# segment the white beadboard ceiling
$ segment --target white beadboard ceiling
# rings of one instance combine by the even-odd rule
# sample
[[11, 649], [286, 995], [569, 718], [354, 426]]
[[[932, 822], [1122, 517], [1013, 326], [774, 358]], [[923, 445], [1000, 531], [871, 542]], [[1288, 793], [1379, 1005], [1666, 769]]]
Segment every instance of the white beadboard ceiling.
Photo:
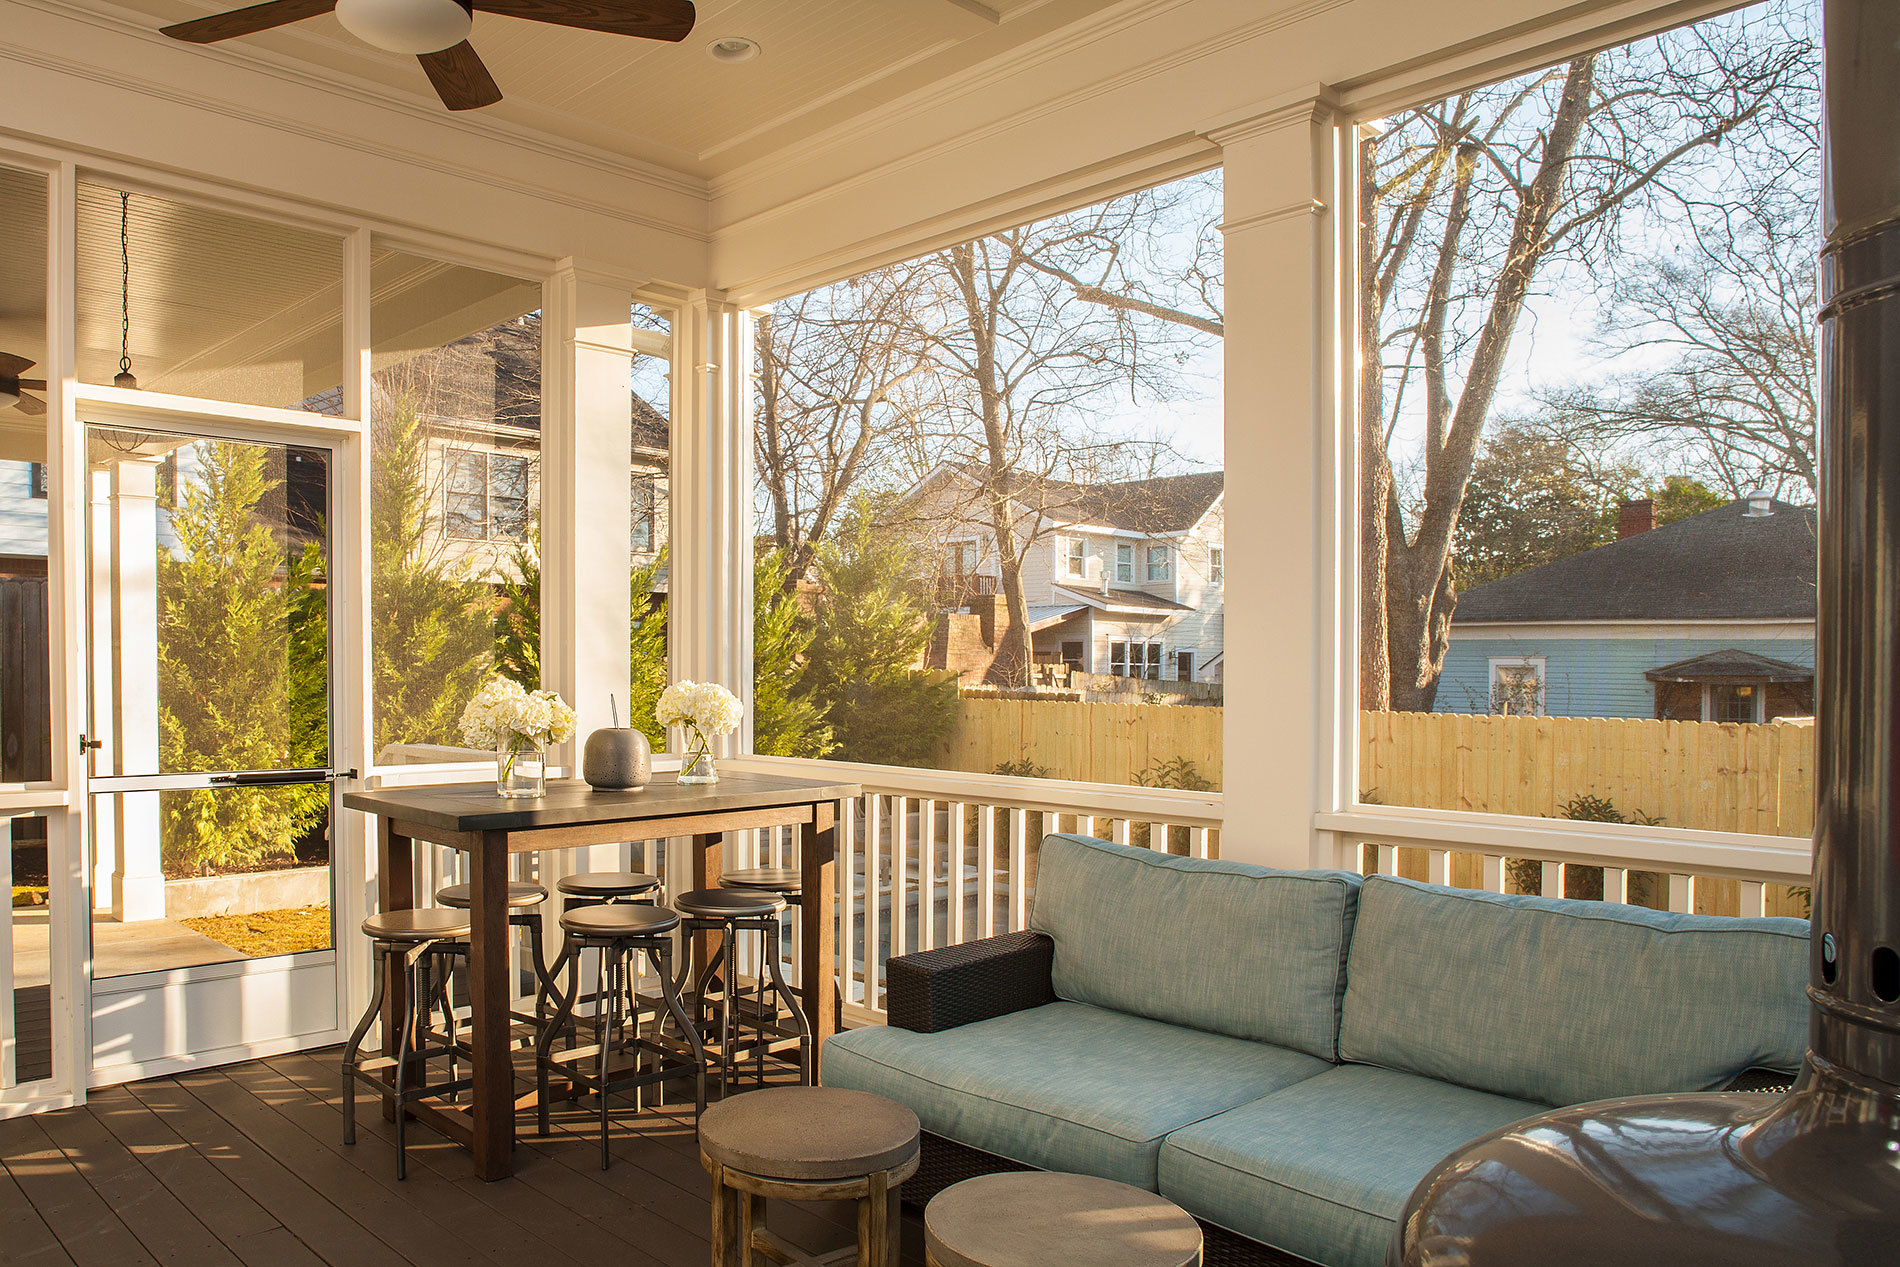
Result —
[[[506, 97], [480, 113], [558, 137], [707, 178], [723, 173], [1108, 8], [1115, 0], [698, 0], [695, 31], [678, 45], [573, 30], [477, 12], [472, 40]], [[381, 52], [349, 36], [331, 14], [218, 46], [317, 71], [328, 71], [433, 105], [437, 101], [415, 59]], [[159, 26], [243, 5], [244, 0], [114, 0], [111, 11]], [[760, 44], [762, 56], [737, 64], [715, 62], [706, 51], [713, 40], [745, 35]]]

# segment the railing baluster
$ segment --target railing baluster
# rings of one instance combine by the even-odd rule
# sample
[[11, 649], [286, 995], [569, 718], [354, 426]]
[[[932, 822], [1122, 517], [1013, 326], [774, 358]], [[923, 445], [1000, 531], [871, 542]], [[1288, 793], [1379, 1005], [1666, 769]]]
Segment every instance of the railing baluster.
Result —
[[978, 813], [978, 938], [987, 938], [995, 935], [995, 826], [996, 810], [988, 804], [981, 804]]
[[1385, 875], [1398, 875], [1397, 846], [1382, 843], [1375, 846], [1376, 852], [1375, 869], [1378, 874]]
[[1205, 859], [1209, 858], [1208, 841], [1209, 833], [1206, 827], [1194, 827], [1189, 829], [1189, 855], [1198, 859]]
[[1628, 881], [1629, 873], [1627, 869], [1607, 866], [1603, 869], [1603, 901], [1624, 904], [1628, 904]]
[[1505, 860], [1502, 856], [1486, 854], [1482, 858], [1482, 886], [1487, 892], [1504, 893], [1506, 886], [1506, 877]]
[[968, 889], [965, 856], [965, 823], [966, 805], [962, 802], [950, 802], [948, 806], [947, 837], [948, 895], [947, 916], [949, 945], [962, 944], [966, 939], [965, 902]]
[[1667, 877], [1667, 909], [1672, 912], [1687, 913], [1691, 911], [1693, 906], [1692, 877], [1685, 875], [1676, 875], [1672, 874]]
[[1130, 845], [1131, 823], [1126, 819], [1115, 819], [1111, 825], [1111, 839], [1113, 843], [1125, 846]]
[[879, 989], [883, 959], [882, 940], [882, 912], [885, 888], [882, 878], [883, 840], [882, 810], [885, 796], [866, 794], [866, 814], [865, 1005], [882, 1011]]
[[1026, 853], [1027, 811], [1017, 808], [1009, 811], [1009, 927], [1013, 932], [1025, 929], [1028, 894], [1027, 860]]
[[890, 798], [892, 821], [892, 837], [890, 849], [891, 883], [891, 903], [889, 916], [890, 952], [893, 957], [907, 953], [909, 946], [910, 837], [909, 814], [910, 798], [901, 795]]
[[1164, 854], [1169, 852], [1168, 839], [1168, 824], [1151, 821], [1148, 825], [1149, 834], [1147, 847], [1152, 850]]
[[839, 913], [839, 951], [842, 958], [840, 974], [844, 997], [847, 1002], [863, 1002], [863, 995], [853, 993], [854, 983], [862, 980], [857, 939], [859, 924], [856, 902], [863, 887], [857, 872], [857, 827], [858, 815], [869, 798], [862, 796], [845, 803], [838, 827], [839, 870], [838, 891]]
[[1446, 886], [1450, 885], [1450, 850], [1433, 849], [1428, 851], [1428, 882], [1437, 885]]
[[1739, 885], [1739, 903], [1738, 914], [1742, 917], [1761, 917], [1765, 912], [1765, 885], [1758, 882], [1742, 881]]
[[922, 950], [935, 948], [939, 944], [936, 934], [935, 903], [936, 889], [936, 800], [926, 799], [920, 802], [919, 851], [920, 897], [918, 949]]
[[1541, 869], [1540, 894], [1545, 897], [1564, 897], [1564, 887], [1563, 864], [1552, 862], [1542, 862]]

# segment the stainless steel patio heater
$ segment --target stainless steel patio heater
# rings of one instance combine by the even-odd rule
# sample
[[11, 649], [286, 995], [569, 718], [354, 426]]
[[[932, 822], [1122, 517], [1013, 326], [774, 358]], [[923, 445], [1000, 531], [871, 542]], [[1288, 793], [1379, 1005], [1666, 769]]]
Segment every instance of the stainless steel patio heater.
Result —
[[1483, 1138], [1446, 1160], [1414, 1191], [1387, 1261], [1393, 1267], [1492, 1267], [1502, 1264], [1715, 1267], [1900, 1264], [1900, 4], [1893, 0], [1827, 0], [1825, 7], [1825, 245], [1822, 258], [1822, 418], [1817, 830], [1815, 835], [1810, 1049], [1795, 1091], [1783, 1097], [1712, 1093], [1633, 1097], [1554, 1111]]

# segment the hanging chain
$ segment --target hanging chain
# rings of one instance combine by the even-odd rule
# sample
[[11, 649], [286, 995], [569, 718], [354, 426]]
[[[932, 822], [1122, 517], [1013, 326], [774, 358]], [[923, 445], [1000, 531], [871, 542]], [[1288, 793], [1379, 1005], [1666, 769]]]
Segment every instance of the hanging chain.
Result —
[[121, 373], [129, 375], [131, 370], [129, 348], [129, 193], [121, 191], [122, 304], [122, 354], [119, 368]]

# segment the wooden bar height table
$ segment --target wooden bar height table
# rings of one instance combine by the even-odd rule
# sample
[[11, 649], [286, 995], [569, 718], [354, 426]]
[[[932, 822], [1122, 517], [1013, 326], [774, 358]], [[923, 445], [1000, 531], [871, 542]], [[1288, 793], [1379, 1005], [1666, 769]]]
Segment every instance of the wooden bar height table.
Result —
[[[414, 907], [415, 842], [427, 842], [468, 853], [471, 890], [469, 972], [474, 1083], [467, 1109], [421, 1102], [409, 1110], [471, 1147], [477, 1176], [490, 1181], [511, 1175], [516, 1100], [510, 1046], [511, 972], [506, 900], [510, 855], [679, 837], [693, 839], [693, 887], [714, 887], [724, 869], [723, 836], [729, 831], [799, 825], [804, 917], [800, 921], [800, 997], [813, 1031], [812, 1069], [818, 1069], [818, 1045], [836, 1030], [835, 829], [838, 802], [860, 795], [860, 786], [752, 773], [725, 773], [716, 784], [681, 786], [665, 775], [638, 791], [599, 791], [576, 779], [550, 783], [544, 798], [499, 798], [492, 782], [351, 792], [342, 797], [345, 807], [374, 815], [379, 819], [379, 908], [386, 911]], [[404, 1005], [399, 982], [391, 982], [384, 1008], [385, 1045], [389, 1053]], [[701, 965], [708, 948], [703, 938], [693, 952]]]

